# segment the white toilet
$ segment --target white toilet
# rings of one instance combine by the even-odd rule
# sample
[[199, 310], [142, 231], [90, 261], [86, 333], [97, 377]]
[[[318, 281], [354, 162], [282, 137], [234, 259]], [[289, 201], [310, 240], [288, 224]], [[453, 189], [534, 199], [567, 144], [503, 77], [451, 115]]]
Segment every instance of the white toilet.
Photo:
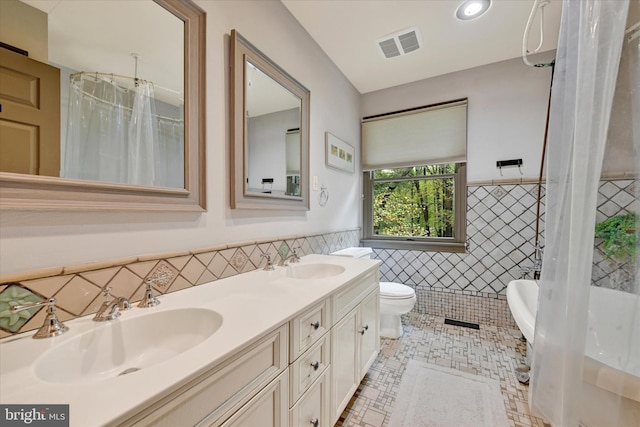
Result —
[[[411, 311], [416, 301], [415, 291], [410, 287], [403, 284], [391, 282], [380, 282], [380, 336], [395, 339], [403, 335], [403, 329], [401, 321], [401, 315]], [[332, 253], [334, 255], [347, 256], [371, 259], [372, 248], [358, 247], [354, 247], [337, 251]]]

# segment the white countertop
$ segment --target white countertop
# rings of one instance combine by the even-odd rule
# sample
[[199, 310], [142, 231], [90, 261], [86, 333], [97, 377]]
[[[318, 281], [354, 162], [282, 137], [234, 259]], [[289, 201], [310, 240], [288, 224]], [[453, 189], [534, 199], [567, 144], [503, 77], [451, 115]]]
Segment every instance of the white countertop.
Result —
[[[69, 404], [71, 426], [94, 426], [123, 421], [171, 392], [181, 385], [199, 376], [241, 348], [278, 327], [305, 309], [376, 268], [380, 261], [325, 255], [309, 255], [303, 257], [300, 264], [323, 263], [337, 264], [345, 267], [345, 271], [335, 276], [321, 279], [296, 279], [284, 277], [283, 270], [290, 267], [276, 267], [275, 271], [258, 270], [219, 280], [159, 297], [161, 304], [152, 308], [134, 308], [123, 312], [119, 319], [105, 322], [94, 322], [91, 315], [65, 322], [70, 329], [67, 333], [54, 338], [32, 339], [33, 331], [0, 340], [0, 404]], [[127, 375], [114, 377], [95, 382], [68, 384], [46, 382], [36, 376], [34, 364], [46, 351], [83, 333], [90, 333], [101, 328], [112, 328], [127, 319], [151, 313], [188, 307], [196, 307], [214, 310], [222, 316], [224, 322], [213, 335], [196, 346], [170, 359]]]

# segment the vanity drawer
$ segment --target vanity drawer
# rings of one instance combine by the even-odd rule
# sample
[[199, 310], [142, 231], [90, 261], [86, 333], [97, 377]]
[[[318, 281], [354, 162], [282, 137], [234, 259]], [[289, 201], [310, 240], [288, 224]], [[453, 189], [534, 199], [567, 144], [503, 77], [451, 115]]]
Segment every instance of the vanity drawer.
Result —
[[[285, 371], [275, 380], [263, 389], [245, 405], [226, 421], [220, 427], [287, 427], [289, 421], [287, 392], [288, 372]], [[200, 424], [195, 427], [211, 427], [219, 425], [217, 424], [207, 425], [205, 424]]]
[[330, 363], [330, 334], [326, 333], [321, 339], [298, 358], [290, 367], [290, 374], [291, 378], [290, 383], [290, 404], [293, 405], [318, 377], [321, 376]]
[[330, 386], [330, 370], [326, 369], [301, 398], [289, 411], [290, 423], [290, 427], [308, 427], [312, 426], [323, 427], [331, 427], [329, 412]]
[[120, 425], [150, 426], [148, 425], [172, 427], [201, 424], [206, 425], [218, 425], [250, 399], [258, 391], [284, 371], [288, 365], [288, 338], [288, 324], [285, 325], [216, 366], [213, 370], [190, 382]]
[[366, 275], [366, 276], [350, 286], [342, 290], [331, 297], [332, 302], [333, 324], [334, 324], [341, 319], [354, 308], [377, 286], [379, 286], [378, 271], [377, 270]]
[[291, 336], [290, 357], [291, 362], [297, 359], [300, 355], [329, 330], [330, 326], [329, 306], [327, 298], [324, 301], [310, 308], [303, 313], [294, 318], [290, 323]]

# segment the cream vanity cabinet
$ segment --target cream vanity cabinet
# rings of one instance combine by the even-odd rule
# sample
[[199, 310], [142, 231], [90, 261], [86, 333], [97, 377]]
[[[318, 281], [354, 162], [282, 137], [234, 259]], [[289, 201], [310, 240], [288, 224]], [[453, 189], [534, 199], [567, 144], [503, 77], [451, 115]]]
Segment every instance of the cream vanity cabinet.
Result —
[[124, 426], [140, 426], [169, 427], [194, 425], [200, 427], [221, 426], [270, 427], [330, 427], [334, 425], [379, 351], [379, 296], [378, 273], [375, 269], [306, 308], [283, 325], [248, 345], [197, 378], [186, 383], [165, 397], [117, 425]]
[[260, 419], [259, 426], [287, 426], [288, 394], [288, 325], [285, 324], [240, 351], [194, 380], [187, 383], [118, 426], [145, 426], [164, 427], [187, 426], [224, 426], [251, 425], [251, 420]]
[[370, 273], [349, 287], [342, 290], [331, 297], [334, 325], [331, 331], [332, 364], [331, 409], [332, 425], [338, 420], [379, 351], [379, 283], [376, 271]]

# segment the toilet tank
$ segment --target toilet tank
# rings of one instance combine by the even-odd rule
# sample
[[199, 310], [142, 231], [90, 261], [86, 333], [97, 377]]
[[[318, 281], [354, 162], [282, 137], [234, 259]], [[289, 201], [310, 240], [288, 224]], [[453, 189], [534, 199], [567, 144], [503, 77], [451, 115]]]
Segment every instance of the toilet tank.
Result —
[[345, 256], [350, 257], [370, 259], [372, 255], [372, 249], [368, 247], [350, 247], [331, 253], [333, 255]]

